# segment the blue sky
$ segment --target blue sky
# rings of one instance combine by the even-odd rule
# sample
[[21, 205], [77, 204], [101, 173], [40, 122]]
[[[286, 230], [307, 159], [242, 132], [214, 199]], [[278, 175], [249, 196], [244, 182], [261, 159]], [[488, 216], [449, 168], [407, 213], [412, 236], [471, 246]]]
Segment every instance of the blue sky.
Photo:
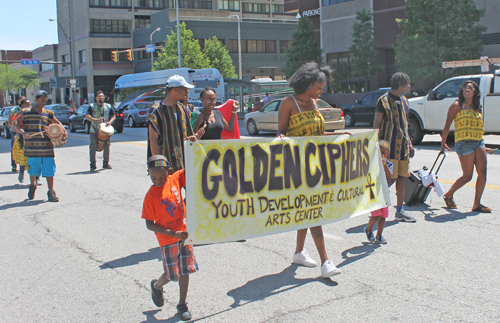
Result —
[[58, 43], [57, 34], [57, 22], [49, 22], [48, 18], [57, 18], [56, 13], [56, 0], [1, 0], [2, 4], [0, 8], [0, 49], [11, 50], [31, 50], [49, 44]]

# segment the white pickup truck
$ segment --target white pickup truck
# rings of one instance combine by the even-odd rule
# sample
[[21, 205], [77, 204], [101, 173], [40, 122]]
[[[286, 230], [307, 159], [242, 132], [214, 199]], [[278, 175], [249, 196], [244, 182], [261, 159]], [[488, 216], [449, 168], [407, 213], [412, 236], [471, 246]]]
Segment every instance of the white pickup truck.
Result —
[[[409, 132], [413, 145], [418, 145], [422, 140], [425, 134], [436, 133], [442, 132], [446, 120], [448, 109], [453, 102], [458, 99], [458, 93], [459, 89], [465, 81], [471, 80], [478, 84], [480, 90], [481, 96], [480, 102], [483, 109], [483, 120], [485, 133], [490, 134], [500, 134], [500, 71], [496, 71], [495, 74], [486, 74], [459, 76], [447, 79], [434, 88], [430, 90], [426, 96], [409, 99]], [[451, 125], [450, 132], [454, 131], [454, 124]]]

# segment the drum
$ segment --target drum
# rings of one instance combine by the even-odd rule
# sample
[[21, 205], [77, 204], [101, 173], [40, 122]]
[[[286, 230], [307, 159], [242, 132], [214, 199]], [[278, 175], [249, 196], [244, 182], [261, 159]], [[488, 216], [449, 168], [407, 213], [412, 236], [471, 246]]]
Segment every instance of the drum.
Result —
[[64, 145], [66, 143], [67, 139], [67, 133], [63, 126], [61, 124], [57, 123], [51, 123], [47, 128], [46, 132], [47, 136], [51, 141], [54, 147], [60, 147]]
[[96, 151], [102, 151], [104, 147], [104, 142], [108, 140], [114, 133], [114, 129], [110, 124], [109, 126], [105, 123], [101, 123], [99, 126], [97, 134], [97, 144]]

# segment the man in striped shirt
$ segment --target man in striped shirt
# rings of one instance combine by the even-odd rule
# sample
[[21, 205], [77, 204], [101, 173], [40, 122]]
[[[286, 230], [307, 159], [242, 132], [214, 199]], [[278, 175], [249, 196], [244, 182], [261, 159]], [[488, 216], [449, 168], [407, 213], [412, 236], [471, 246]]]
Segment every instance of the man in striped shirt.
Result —
[[16, 131], [24, 137], [25, 141], [25, 154], [28, 158], [28, 173], [30, 176], [30, 182], [28, 196], [30, 200], [34, 199], [36, 187], [36, 177], [41, 175], [46, 178], [48, 186], [48, 200], [52, 202], [58, 202], [59, 199], [53, 189], [54, 183], [55, 168], [54, 151], [52, 143], [50, 139], [45, 133], [49, 125], [53, 123], [60, 123], [56, 118], [52, 111], [43, 109], [48, 99], [48, 95], [46, 91], [41, 90], [36, 93], [36, 104], [30, 108], [23, 109], [19, 117], [14, 120], [13, 125]]
[[187, 101], [188, 93], [188, 89], [195, 87], [187, 82], [181, 75], [173, 75], [167, 80], [166, 89], [167, 94], [165, 98], [150, 114], [146, 122], [148, 126], [148, 158], [154, 155], [164, 155], [170, 163], [172, 172], [185, 168], [184, 159], [184, 140], [188, 140], [195, 141], [203, 136], [205, 126], [194, 135], [186, 111], [179, 101]]

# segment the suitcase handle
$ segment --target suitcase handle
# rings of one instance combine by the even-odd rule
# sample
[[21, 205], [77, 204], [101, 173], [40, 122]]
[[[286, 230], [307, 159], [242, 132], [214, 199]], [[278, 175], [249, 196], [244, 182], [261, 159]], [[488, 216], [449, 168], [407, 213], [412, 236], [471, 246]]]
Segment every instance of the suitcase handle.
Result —
[[437, 175], [445, 158], [447, 154], [446, 154], [443, 152], [439, 152], [438, 155], [435, 160], [433, 165], [430, 170], [429, 173], [432, 172], [435, 166], [441, 155], [443, 156], [435, 173], [433, 174]]

